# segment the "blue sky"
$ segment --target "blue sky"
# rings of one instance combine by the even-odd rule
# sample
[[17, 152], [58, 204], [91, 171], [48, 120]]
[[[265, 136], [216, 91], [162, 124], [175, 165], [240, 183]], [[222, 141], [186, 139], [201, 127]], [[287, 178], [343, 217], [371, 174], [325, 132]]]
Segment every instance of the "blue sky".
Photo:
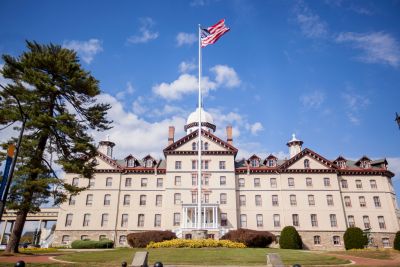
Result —
[[[178, 137], [183, 136], [183, 126], [187, 117], [196, 105], [197, 57], [197, 25], [210, 26], [223, 17], [231, 30], [216, 43], [203, 49], [203, 77], [207, 92], [204, 101], [205, 109], [212, 114], [217, 125], [217, 135], [225, 139], [225, 126], [231, 124], [234, 128], [234, 143], [240, 150], [239, 158], [255, 153], [263, 157], [272, 152], [284, 158], [288, 153], [286, 143], [294, 132], [305, 146], [330, 159], [335, 159], [339, 154], [353, 160], [365, 155], [374, 158], [388, 157], [391, 169], [396, 173], [395, 184], [400, 193], [400, 131], [394, 121], [395, 111], [400, 112], [400, 1], [347, 1], [343, 0], [307, 1], [217, 1], [208, 0], [174, 1], [1, 1], [0, 54], [19, 55], [25, 48], [24, 40], [34, 40], [41, 43], [56, 43], [78, 51], [84, 68], [90, 71], [99, 81], [103, 93], [98, 99], [114, 105], [108, 116], [115, 121], [114, 128], [107, 133], [117, 143], [116, 156], [123, 157], [131, 153], [139, 158], [149, 153], [159, 158], [167, 141], [168, 125], [175, 125]], [[105, 138], [106, 133], [95, 134], [96, 140]], [[4, 138], [11, 132], [2, 131], [0, 138]]]

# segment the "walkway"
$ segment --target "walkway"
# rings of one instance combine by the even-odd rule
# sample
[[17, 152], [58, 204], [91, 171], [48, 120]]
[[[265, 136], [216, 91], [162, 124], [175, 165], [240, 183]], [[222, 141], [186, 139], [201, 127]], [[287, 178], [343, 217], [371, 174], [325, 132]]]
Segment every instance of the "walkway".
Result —
[[[354, 262], [354, 265], [359, 266], [400, 266], [400, 255], [395, 255], [393, 259], [388, 260], [359, 257], [349, 255], [339, 254], [330, 254], [328, 255], [334, 256], [338, 258], [350, 260]], [[348, 265], [351, 266], [353, 265]]]

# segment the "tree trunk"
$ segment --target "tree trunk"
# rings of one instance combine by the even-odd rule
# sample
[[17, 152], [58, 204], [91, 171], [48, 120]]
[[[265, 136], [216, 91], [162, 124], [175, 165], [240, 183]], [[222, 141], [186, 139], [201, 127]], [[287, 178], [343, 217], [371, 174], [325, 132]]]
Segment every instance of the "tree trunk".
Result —
[[19, 244], [24, 226], [28, 212], [29, 211], [21, 211], [17, 216], [9, 241], [7, 244], [5, 251], [7, 253], [18, 253], [18, 250]]

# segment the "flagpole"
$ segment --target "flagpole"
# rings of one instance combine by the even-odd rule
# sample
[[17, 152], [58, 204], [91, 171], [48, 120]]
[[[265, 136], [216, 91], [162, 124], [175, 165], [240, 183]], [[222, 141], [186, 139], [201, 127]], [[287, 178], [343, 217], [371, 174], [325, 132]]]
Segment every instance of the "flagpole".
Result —
[[199, 75], [198, 82], [198, 106], [199, 110], [198, 119], [198, 155], [197, 170], [198, 168], [197, 182], [198, 186], [197, 191], [197, 229], [201, 229], [202, 228], [202, 224], [201, 195], [202, 169], [201, 158], [201, 106], [202, 108], [201, 102], [202, 98], [201, 91], [201, 72], [202, 68], [201, 63], [201, 27], [199, 23], [198, 34], [199, 42], [198, 53], [199, 57], [198, 62], [199, 66], [198, 67], [198, 77]]

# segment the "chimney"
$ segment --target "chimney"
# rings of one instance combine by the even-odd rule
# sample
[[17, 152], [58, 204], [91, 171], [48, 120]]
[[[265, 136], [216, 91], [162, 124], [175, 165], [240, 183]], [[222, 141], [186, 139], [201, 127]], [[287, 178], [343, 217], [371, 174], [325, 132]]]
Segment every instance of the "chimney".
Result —
[[232, 125], [231, 127], [230, 125], [226, 127], [227, 139], [227, 143], [231, 145], [232, 145], [233, 141], [232, 136]]
[[168, 142], [168, 145], [172, 145], [170, 144], [174, 143], [174, 134], [175, 130], [174, 126], [169, 126]]

